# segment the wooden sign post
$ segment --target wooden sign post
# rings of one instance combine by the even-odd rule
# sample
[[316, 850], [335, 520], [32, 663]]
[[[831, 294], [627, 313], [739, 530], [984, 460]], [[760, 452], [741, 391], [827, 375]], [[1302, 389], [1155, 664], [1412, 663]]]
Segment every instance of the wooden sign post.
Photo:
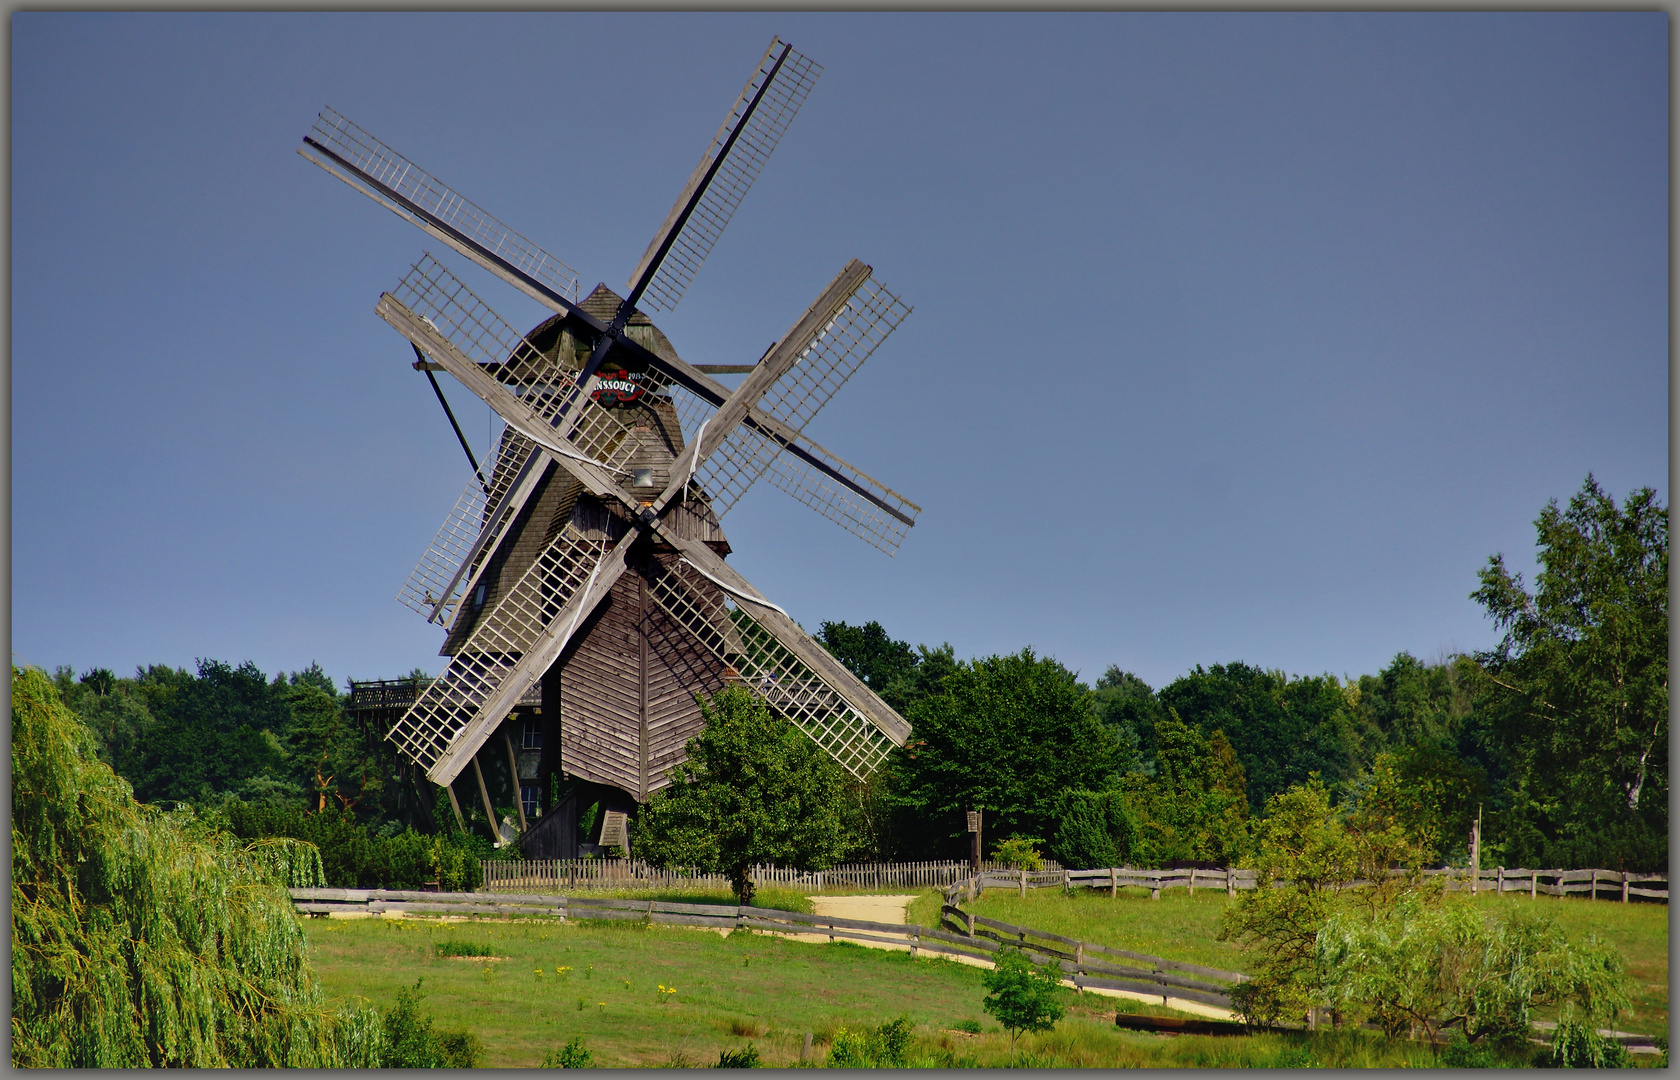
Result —
[[971, 838], [971, 869], [977, 874], [981, 868], [981, 830], [982, 818], [981, 809], [967, 811], [967, 829]]

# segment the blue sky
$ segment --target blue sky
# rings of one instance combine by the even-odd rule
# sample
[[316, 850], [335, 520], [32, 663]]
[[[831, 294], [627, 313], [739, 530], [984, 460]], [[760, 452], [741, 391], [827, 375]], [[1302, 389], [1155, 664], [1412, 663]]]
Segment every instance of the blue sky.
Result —
[[[887, 557], [762, 483], [724, 519], [739, 570], [804, 624], [878, 619], [893, 636], [980, 655], [1032, 646], [1093, 679], [1113, 663], [1158, 687], [1197, 665], [1239, 660], [1296, 674], [1376, 672], [1402, 649], [1425, 658], [1489, 645], [1495, 634], [1468, 595], [1491, 552], [1531, 568], [1534, 516], [1594, 473], [1617, 498], [1648, 484], [1668, 500], [1668, 16], [1662, 13], [1072, 14], [13, 14], [12, 19], [12, 646], [15, 659], [49, 668], [252, 660], [268, 672], [319, 663], [338, 680], [441, 670], [440, 633], [392, 599], [470, 474], [409, 348], [372, 307], [430, 248], [518, 326], [544, 313], [294, 153], [318, 110], [330, 104], [579, 270], [584, 286], [622, 283], [773, 33], [825, 66], [821, 80], [679, 308], [656, 319], [690, 363], [751, 363], [854, 255], [916, 310], [808, 429], [814, 437], [925, 508], [896, 558]], [[480, 454], [493, 427], [485, 407], [457, 386], [450, 394]]]

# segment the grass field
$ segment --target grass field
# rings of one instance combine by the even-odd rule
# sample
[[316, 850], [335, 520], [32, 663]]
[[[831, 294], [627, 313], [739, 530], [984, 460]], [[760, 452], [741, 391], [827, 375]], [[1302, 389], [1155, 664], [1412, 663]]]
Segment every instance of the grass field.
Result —
[[[328, 993], [390, 1007], [398, 990], [422, 979], [423, 1006], [442, 1028], [469, 1028], [485, 1042], [490, 1067], [528, 1067], [579, 1034], [603, 1066], [711, 1065], [721, 1050], [755, 1044], [767, 1065], [797, 1065], [805, 1032], [814, 1034], [813, 1059], [820, 1061], [836, 1028], [872, 1028], [905, 1013], [915, 1024], [912, 1059], [930, 1066], [975, 1067], [1008, 1064], [1008, 1039], [984, 1011], [980, 968], [843, 943], [811, 944], [764, 936], [626, 923], [481, 920], [310, 920], [305, 921], [313, 963]], [[1116, 1030], [1115, 1011], [1171, 1013], [1139, 1002], [1064, 992], [1068, 1016], [1050, 1035], [1023, 1037], [1021, 1065], [1076, 1067], [1157, 1066], [1428, 1066], [1436, 1060], [1431, 1048], [1361, 1032], [1228, 1037], [1166, 1036]], [[1111, 900], [1104, 892], [1030, 891], [1025, 901], [1009, 890], [990, 890], [971, 908], [993, 918], [1141, 952], [1241, 971], [1243, 953], [1215, 939], [1220, 912], [1229, 901], [1221, 891], [1169, 892], [1156, 902], [1137, 892]], [[1476, 903], [1537, 905], [1577, 938], [1593, 932], [1622, 951], [1635, 985], [1635, 1007], [1616, 1022], [1624, 1031], [1667, 1033], [1667, 907], [1505, 896]], [[911, 905], [908, 921], [935, 925], [940, 894], [930, 890]], [[805, 896], [789, 890], [764, 890], [758, 904], [809, 911]], [[496, 960], [440, 957], [439, 944], [454, 952], [489, 951]], [[728, 903], [727, 894], [672, 894], [669, 899]], [[978, 1025], [979, 1036], [956, 1029]]]
[[[762, 936], [626, 923], [313, 919], [306, 922], [313, 964], [329, 994], [390, 1007], [398, 991], [422, 978], [423, 1007], [442, 1029], [468, 1028], [485, 1043], [487, 1067], [531, 1067], [574, 1036], [582, 1036], [600, 1066], [711, 1065], [723, 1050], [755, 1044], [767, 1066], [797, 1065], [805, 1032], [814, 1034], [813, 1059], [821, 1061], [836, 1028], [872, 1028], [905, 1013], [916, 1024], [910, 1057], [919, 1064], [943, 1067], [983, 1067], [1008, 1064], [1008, 1038], [983, 1010], [980, 968], [843, 943], [809, 944]], [[1305, 1036], [1177, 1037], [1120, 1031], [1112, 1025], [1115, 1011], [1139, 1011], [1135, 1003], [1063, 991], [1069, 1015], [1048, 1035], [1022, 1037], [1020, 1065], [1104, 1067], [1127, 1065], [1427, 1065], [1434, 1060], [1429, 1048], [1359, 1033], [1316, 1039]], [[498, 960], [440, 958], [438, 945], [486, 945]], [[979, 1035], [953, 1029], [965, 1021], [981, 1030]]]

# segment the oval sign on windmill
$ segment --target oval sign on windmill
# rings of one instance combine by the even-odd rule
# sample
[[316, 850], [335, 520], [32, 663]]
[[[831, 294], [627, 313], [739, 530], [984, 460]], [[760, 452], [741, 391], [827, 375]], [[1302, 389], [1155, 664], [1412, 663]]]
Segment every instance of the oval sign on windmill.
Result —
[[606, 406], [625, 404], [635, 401], [642, 395], [644, 388], [639, 374], [632, 374], [620, 369], [619, 371], [603, 374], [591, 396], [595, 400]]

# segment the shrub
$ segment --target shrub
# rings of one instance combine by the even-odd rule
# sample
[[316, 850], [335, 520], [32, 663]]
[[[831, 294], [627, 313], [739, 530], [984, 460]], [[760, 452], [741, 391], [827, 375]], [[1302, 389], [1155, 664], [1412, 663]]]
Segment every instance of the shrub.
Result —
[[1032, 871], [1041, 870], [1043, 863], [1039, 848], [1043, 842], [1040, 838], [1026, 837], [1011, 837], [999, 843], [994, 850], [993, 859], [1011, 868]]
[[413, 988], [398, 990], [396, 1005], [384, 1013], [385, 1044], [378, 1065], [385, 1068], [476, 1068], [482, 1053], [482, 1043], [468, 1031], [437, 1032], [433, 1030], [433, 1019], [419, 1011], [421, 978], [417, 980]]
[[834, 1032], [826, 1065], [831, 1068], [876, 1068], [905, 1066], [905, 1055], [913, 1025], [907, 1016], [902, 1016], [871, 1031], [840, 1028]]
[[1129, 864], [1134, 857], [1133, 850], [1138, 830], [1136, 822], [1120, 791], [1098, 792], [1070, 790], [1063, 793], [1057, 812], [1059, 821], [1052, 848], [1058, 861], [1069, 869], [1090, 869], [1116, 867]]
[[286, 837], [312, 842], [319, 849], [327, 883], [336, 887], [417, 889], [436, 881], [444, 891], [467, 891], [477, 887], [483, 874], [477, 856], [459, 835], [427, 835], [410, 830], [391, 837], [375, 837], [351, 816], [330, 810], [310, 814], [292, 804], [253, 804], [231, 801], [221, 808], [233, 833], [243, 838]]
[[716, 1068], [759, 1068], [761, 1063], [759, 1054], [754, 1045], [750, 1043], [745, 1047], [739, 1050], [727, 1050], [720, 1052], [720, 1057]]
[[485, 943], [458, 941], [451, 940], [437, 943], [435, 947], [437, 956], [446, 958], [451, 957], [489, 957], [495, 955], [492, 949]]
[[1430, 902], [1428, 897], [1408, 894], [1387, 910], [1342, 912], [1327, 921], [1321, 933], [1318, 953], [1324, 989], [1330, 999], [1355, 1015], [1366, 1006], [1390, 1035], [1420, 1030], [1434, 1038], [1447, 1024], [1460, 1023], [1470, 1042], [1489, 1039], [1519, 1043], [1527, 1036], [1534, 1010], [1563, 1007], [1566, 1016], [1583, 1015], [1590, 1021], [1611, 1020], [1627, 1003], [1622, 959], [1616, 951], [1593, 942], [1574, 944], [1545, 916], [1510, 907], [1489, 918], [1464, 900]]
[[546, 1068], [589, 1068], [593, 1066], [593, 1054], [586, 1047], [582, 1036], [574, 1036], [564, 1047], [557, 1051], [552, 1051], [546, 1055], [541, 1067]]

